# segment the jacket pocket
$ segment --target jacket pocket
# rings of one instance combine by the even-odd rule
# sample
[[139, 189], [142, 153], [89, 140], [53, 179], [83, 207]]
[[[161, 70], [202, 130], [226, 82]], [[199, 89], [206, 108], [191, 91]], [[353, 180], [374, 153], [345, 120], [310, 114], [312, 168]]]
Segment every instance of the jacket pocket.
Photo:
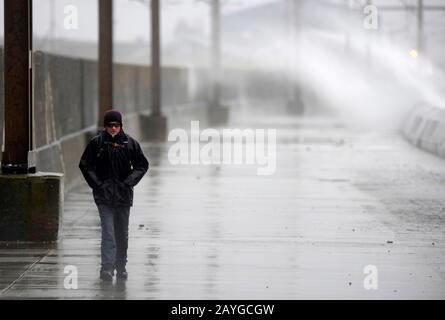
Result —
[[113, 184], [111, 180], [107, 180], [98, 187], [94, 189], [93, 190], [93, 195], [96, 201], [97, 200], [98, 200], [102, 202], [111, 202], [113, 198]]
[[116, 183], [116, 193], [115, 198], [117, 202], [124, 204], [132, 204], [133, 196], [133, 188], [120, 181]]

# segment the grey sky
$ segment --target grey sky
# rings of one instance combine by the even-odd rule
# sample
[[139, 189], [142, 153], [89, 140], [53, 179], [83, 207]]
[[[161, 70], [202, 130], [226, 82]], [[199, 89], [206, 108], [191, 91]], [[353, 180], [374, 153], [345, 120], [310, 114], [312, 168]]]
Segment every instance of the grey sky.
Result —
[[[87, 0], [34, 0], [34, 37], [53, 38], [60, 38], [93, 42], [97, 41], [97, 1]], [[205, 0], [162, 0], [162, 23], [164, 40], [169, 41], [173, 37], [172, 33], [179, 21], [188, 22], [195, 30], [201, 30], [204, 34], [208, 33], [209, 21], [209, 7]], [[114, 0], [115, 10], [115, 41], [120, 42], [134, 41], [138, 39], [149, 40], [149, 13], [148, 6], [143, 4], [136, 0]], [[230, 12], [277, 0], [223, 0], [223, 13]], [[64, 8], [69, 5], [75, 5], [78, 9], [78, 18], [79, 24], [77, 30], [65, 30], [64, 25], [64, 19], [68, 16], [64, 12]], [[0, 35], [3, 36], [3, 1], [0, 3]], [[51, 15], [55, 24], [56, 28], [51, 31]], [[51, 4], [55, 6], [51, 14]]]

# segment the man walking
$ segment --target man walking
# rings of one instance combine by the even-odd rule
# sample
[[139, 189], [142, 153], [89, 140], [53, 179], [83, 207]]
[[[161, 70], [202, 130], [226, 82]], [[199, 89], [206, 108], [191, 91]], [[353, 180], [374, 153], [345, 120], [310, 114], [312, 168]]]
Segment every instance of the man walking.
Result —
[[128, 275], [126, 269], [128, 241], [128, 232], [130, 208], [133, 204], [133, 188], [142, 178], [148, 170], [149, 164], [138, 142], [123, 131], [122, 126], [122, 115], [117, 109], [111, 109], [104, 114], [104, 129], [96, 136], [90, 140], [80, 160], [79, 167], [86, 181], [93, 191], [93, 196], [98, 209], [101, 221], [102, 236], [101, 247], [101, 265], [100, 278], [105, 281], [112, 281], [116, 269], [116, 277], [120, 279], [127, 279]]

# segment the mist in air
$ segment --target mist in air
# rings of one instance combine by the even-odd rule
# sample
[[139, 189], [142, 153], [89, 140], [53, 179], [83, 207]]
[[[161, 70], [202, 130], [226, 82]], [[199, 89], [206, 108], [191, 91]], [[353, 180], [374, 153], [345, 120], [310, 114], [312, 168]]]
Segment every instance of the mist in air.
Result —
[[[233, 0], [224, 2], [221, 19], [222, 73], [223, 91], [232, 93], [226, 95], [229, 103], [241, 114], [249, 116], [254, 111], [259, 114], [289, 115], [289, 103], [297, 103], [306, 115], [319, 113], [339, 116], [352, 124], [378, 129], [397, 130], [409, 110], [419, 104], [428, 104], [444, 108], [443, 68], [440, 64], [440, 30], [433, 27], [423, 30], [423, 48], [418, 48], [415, 16], [410, 12], [378, 12], [374, 28], [365, 28], [364, 23], [368, 16], [363, 10], [365, 3], [345, 1], [267, 0], [247, 1]], [[97, 60], [97, 2], [85, 0], [34, 0], [34, 49], [57, 54]], [[210, 65], [210, 34], [211, 18], [209, 4], [204, 1], [162, 1], [162, 62], [164, 66], [179, 66], [189, 68], [191, 91], [199, 91], [200, 84], [193, 79], [196, 70], [208, 69]], [[150, 15], [148, 1], [114, 0], [114, 58], [117, 63], [144, 65], [150, 65]], [[78, 30], [64, 29], [64, 9], [68, 4], [78, 7]], [[427, 12], [425, 19], [438, 19], [441, 13]], [[0, 37], [3, 44], [3, 23], [0, 23]], [[0, 16], [3, 16], [3, 3], [0, 3]]]

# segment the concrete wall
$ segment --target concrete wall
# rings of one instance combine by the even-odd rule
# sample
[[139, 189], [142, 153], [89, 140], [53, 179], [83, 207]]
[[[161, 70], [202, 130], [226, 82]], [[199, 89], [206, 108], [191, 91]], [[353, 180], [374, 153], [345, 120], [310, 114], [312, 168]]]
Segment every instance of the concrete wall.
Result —
[[34, 122], [35, 144], [37, 148], [44, 146], [58, 140], [64, 136], [74, 133], [84, 128], [83, 119], [83, 109], [87, 107], [83, 103], [82, 97], [83, 93], [82, 88], [84, 84], [82, 80], [82, 61], [78, 60], [50, 55], [37, 52], [34, 56], [35, 65], [34, 74]]
[[402, 130], [402, 133], [407, 140], [416, 146], [432, 153], [445, 158], [445, 109], [442, 109], [427, 105], [419, 105], [412, 109], [404, 123]]
[[36, 165], [38, 171], [47, 172], [61, 172], [65, 174], [64, 180], [68, 190], [79, 177], [79, 171], [76, 166], [81, 148], [85, 145], [86, 135], [85, 128], [94, 124], [96, 119], [97, 102], [97, 74], [93, 71], [98, 69], [94, 62], [57, 56], [39, 52], [35, 52], [34, 59], [34, 133], [36, 151]]
[[97, 109], [98, 111], [98, 63], [95, 61], [82, 60], [82, 72], [81, 76], [82, 90], [82, 119], [83, 127], [85, 128], [96, 125], [98, 118]]

